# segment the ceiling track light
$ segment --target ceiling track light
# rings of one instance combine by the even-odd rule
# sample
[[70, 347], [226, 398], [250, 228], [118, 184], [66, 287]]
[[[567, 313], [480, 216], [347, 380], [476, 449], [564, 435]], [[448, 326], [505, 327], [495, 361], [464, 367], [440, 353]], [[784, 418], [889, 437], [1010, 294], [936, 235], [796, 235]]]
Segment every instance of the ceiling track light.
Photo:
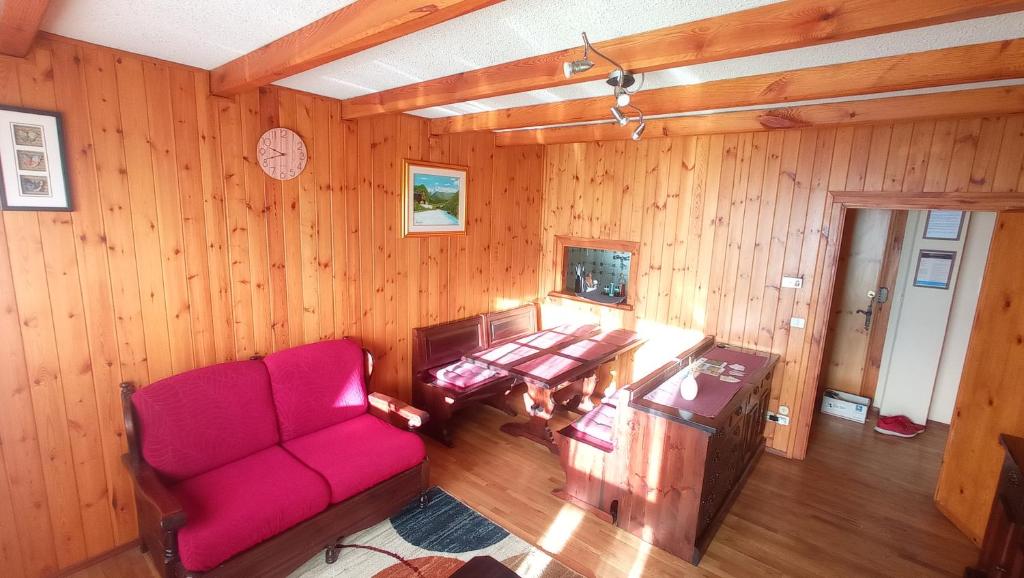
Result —
[[612, 65], [614, 69], [608, 76], [606, 83], [614, 88], [615, 106], [611, 107], [610, 111], [615, 122], [621, 126], [625, 126], [632, 120], [623, 113], [622, 109], [626, 107], [636, 110], [639, 115], [637, 120], [638, 125], [631, 135], [634, 141], [640, 139], [646, 127], [642, 111], [631, 105], [631, 95], [636, 93], [643, 87], [643, 75], [638, 85], [635, 75], [601, 52], [591, 44], [585, 32], [583, 32], [584, 53], [581, 59], [563, 63], [563, 72], [566, 78], [570, 78], [576, 75], [591, 69], [595, 64], [589, 57], [592, 52]]
[[610, 108], [611, 113], [617, 124], [621, 126], [625, 126], [629, 122], [629, 118], [624, 114], [622, 112], [618, 106], [615, 106]]

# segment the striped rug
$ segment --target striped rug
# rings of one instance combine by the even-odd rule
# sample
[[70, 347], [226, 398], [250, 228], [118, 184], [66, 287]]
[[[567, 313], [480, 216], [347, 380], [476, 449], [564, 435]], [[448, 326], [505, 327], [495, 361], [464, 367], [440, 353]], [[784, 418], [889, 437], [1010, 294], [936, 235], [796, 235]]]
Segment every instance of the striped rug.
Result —
[[428, 505], [421, 508], [417, 500], [397, 515], [368, 529], [346, 538], [339, 560], [333, 564], [327, 565], [322, 554], [310, 560], [292, 574], [292, 578], [348, 577], [357, 578], [446, 578], [473, 557], [485, 555], [496, 559], [524, 578], [578, 578], [578, 574], [435, 486], [428, 493], [430, 499]]

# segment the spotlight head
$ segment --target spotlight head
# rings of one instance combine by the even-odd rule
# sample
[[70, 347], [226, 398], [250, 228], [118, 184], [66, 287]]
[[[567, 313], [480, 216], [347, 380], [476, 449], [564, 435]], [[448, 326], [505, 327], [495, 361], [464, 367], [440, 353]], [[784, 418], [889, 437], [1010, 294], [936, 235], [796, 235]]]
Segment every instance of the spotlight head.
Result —
[[645, 129], [646, 125], [644, 121], [640, 121], [639, 125], [636, 128], [633, 132], [631, 136], [632, 140], [639, 141]]
[[619, 126], [625, 126], [629, 122], [629, 118], [617, 107], [610, 107], [611, 114]]
[[570, 61], [563, 63], [563, 72], [566, 78], [570, 78], [574, 75], [588, 70], [593, 67], [594, 63], [585, 58], [574, 61]]
[[616, 95], [616, 103], [617, 107], [627, 107], [630, 103], [630, 95], [624, 91], [618, 91]]

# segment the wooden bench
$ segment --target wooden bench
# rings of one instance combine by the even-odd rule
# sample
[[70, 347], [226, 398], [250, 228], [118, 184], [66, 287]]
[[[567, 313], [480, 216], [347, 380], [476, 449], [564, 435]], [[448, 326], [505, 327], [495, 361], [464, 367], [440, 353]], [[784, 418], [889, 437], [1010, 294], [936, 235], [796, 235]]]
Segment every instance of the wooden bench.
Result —
[[431, 419], [424, 431], [448, 446], [452, 445], [451, 419], [463, 408], [481, 403], [491, 405], [511, 415], [517, 415], [508, 404], [507, 398], [516, 382], [516, 378], [503, 371], [494, 371], [463, 361], [462, 357], [467, 353], [536, 332], [538, 325], [538, 307], [534, 304], [528, 304], [510, 310], [491, 312], [449, 322], [413, 329], [412, 369], [414, 405], [429, 412]]

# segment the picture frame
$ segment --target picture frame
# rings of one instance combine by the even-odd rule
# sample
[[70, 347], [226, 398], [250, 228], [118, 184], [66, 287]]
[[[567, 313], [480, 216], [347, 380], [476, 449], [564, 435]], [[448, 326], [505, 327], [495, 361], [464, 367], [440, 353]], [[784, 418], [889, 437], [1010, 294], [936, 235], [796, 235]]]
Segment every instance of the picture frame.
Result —
[[57, 112], [14, 107], [0, 106], [0, 207], [5, 211], [73, 211], [73, 204], [64, 152], [64, 139], [61, 114]]
[[964, 211], [960, 210], [928, 210], [924, 233], [922, 238], [928, 240], [940, 240], [959, 241], [963, 230], [964, 216]]
[[450, 164], [408, 159], [403, 159], [401, 179], [402, 187], [402, 211], [403, 237], [414, 237], [444, 235], [466, 235], [468, 175], [468, 167]]
[[922, 249], [918, 254], [913, 286], [918, 287], [945, 290], [949, 290], [956, 262], [957, 252], [953, 251]]

